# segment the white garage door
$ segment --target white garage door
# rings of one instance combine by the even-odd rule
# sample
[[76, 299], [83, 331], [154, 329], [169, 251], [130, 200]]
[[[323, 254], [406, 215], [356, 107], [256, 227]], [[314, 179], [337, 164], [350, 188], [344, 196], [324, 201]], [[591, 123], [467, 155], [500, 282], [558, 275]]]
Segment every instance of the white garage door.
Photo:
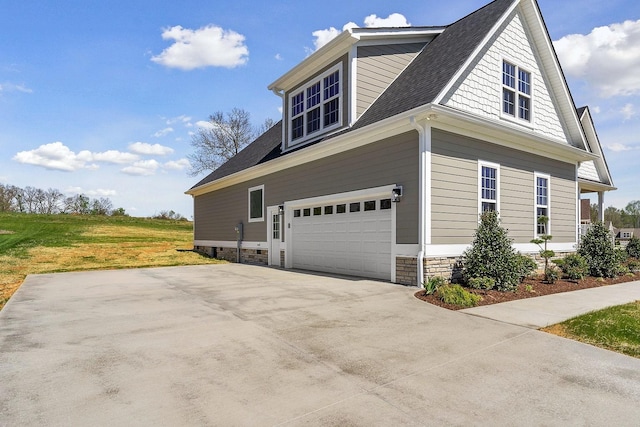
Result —
[[293, 267], [303, 269], [382, 279], [391, 281], [391, 199], [366, 199], [307, 207], [294, 210], [292, 222], [292, 253]]

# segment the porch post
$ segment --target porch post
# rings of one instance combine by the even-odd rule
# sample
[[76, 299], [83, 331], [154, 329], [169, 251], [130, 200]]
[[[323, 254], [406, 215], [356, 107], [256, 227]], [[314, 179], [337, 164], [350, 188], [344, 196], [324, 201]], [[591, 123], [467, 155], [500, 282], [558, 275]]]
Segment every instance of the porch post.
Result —
[[599, 221], [603, 223], [604, 223], [604, 192], [599, 190], [598, 195], [598, 209]]

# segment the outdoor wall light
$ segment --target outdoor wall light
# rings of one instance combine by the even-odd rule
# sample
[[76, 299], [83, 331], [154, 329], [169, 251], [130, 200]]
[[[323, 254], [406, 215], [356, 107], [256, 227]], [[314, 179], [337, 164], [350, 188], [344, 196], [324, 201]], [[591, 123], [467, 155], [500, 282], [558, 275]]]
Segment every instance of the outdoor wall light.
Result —
[[392, 202], [399, 202], [401, 199], [403, 195], [403, 186], [396, 186], [396, 187], [392, 189], [392, 196], [391, 198]]

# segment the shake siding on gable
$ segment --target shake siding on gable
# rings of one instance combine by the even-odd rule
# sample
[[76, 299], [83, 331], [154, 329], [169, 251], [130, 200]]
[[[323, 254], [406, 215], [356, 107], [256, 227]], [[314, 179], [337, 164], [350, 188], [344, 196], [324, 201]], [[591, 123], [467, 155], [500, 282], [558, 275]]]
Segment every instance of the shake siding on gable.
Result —
[[377, 46], [371, 46], [359, 47], [357, 51], [357, 105], [356, 116], [359, 117], [378, 97], [390, 84], [398, 75], [415, 57], [425, 45], [424, 43], [409, 43], [407, 44], [397, 44]]
[[575, 177], [575, 165], [524, 153], [478, 140], [434, 129], [432, 139], [432, 244], [467, 244], [471, 242], [478, 223], [478, 160], [500, 164], [500, 214], [502, 223], [515, 243], [528, 243], [534, 236], [534, 172], [551, 175], [551, 232], [554, 242], [574, 242], [576, 230], [575, 214], [577, 201]]
[[502, 60], [507, 60], [532, 73], [532, 98], [533, 102], [532, 121], [531, 125], [536, 133], [566, 142], [567, 138], [538, 63], [536, 55], [533, 51], [519, 13], [515, 12], [512, 17], [503, 28], [499, 30], [483, 51], [479, 54], [478, 58], [464, 74], [450, 92], [443, 98], [443, 103], [451, 107], [471, 112], [484, 117], [501, 120], [502, 102]]
[[256, 179], [196, 197], [194, 208], [197, 220], [195, 230], [195, 240], [235, 241], [234, 227], [239, 221], [244, 224], [244, 240], [255, 242], [267, 242], [267, 221], [249, 224], [247, 207], [248, 188], [265, 184], [265, 207], [283, 204], [284, 202], [393, 184], [403, 185], [405, 194], [401, 202], [397, 204], [397, 243], [402, 244], [417, 244], [418, 224], [418, 132], [412, 131], [352, 150], [284, 170]]

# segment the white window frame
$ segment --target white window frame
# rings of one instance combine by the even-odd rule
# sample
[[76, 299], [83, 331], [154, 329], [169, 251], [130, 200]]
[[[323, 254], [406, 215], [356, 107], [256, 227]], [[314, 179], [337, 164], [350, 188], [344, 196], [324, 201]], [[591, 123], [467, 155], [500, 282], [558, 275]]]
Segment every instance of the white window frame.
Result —
[[[500, 197], [501, 193], [500, 186], [500, 164], [479, 160], [478, 164], [478, 215], [480, 215], [483, 213], [482, 206], [484, 202], [496, 204], [496, 212], [500, 213]], [[486, 199], [482, 197], [483, 182], [483, 178], [482, 171], [483, 167], [491, 168], [496, 170], [496, 199]]]
[[[500, 64], [500, 111], [501, 117], [515, 121], [521, 124], [527, 124], [531, 125], [533, 122], [533, 112], [534, 75], [530, 70], [518, 64], [517, 62], [507, 58], [503, 58]], [[504, 66], [505, 62], [511, 65], [515, 68], [514, 87], [504, 84]], [[505, 111], [504, 106], [504, 90], [510, 90], [514, 95], [514, 114], [511, 114]], [[527, 73], [529, 76], [529, 93], [521, 92], [520, 89], [520, 71]], [[520, 117], [520, 98], [527, 98], [529, 101], [529, 117], [528, 119]]]
[[[543, 234], [551, 235], [551, 222], [552, 224], [551, 215], [551, 178], [549, 174], [535, 172], [534, 175], [534, 213], [534, 236], [537, 237], [541, 236]], [[538, 203], [538, 178], [546, 179], [547, 185], [547, 191], [546, 198], [547, 204], [545, 205]], [[546, 226], [546, 232], [541, 234], [538, 231], [538, 208], [545, 208], [547, 211], [546, 215], [548, 219], [548, 222]]]
[[[265, 196], [264, 185], [260, 185], [258, 186], [252, 187], [248, 189], [248, 223], [257, 222], [264, 222], [265, 216]], [[257, 218], [251, 218], [251, 193], [257, 190], [261, 190], [262, 194], [261, 207], [261, 217]]]
[[[343, 98], [343, 92], [345, 88], [345, 83], [342, 62], [339, 63], [325, 71], [325, 72], [315, 77], [293, 91], [289, 94], [286, 113], [288, 129], [288, 146], [292, 147], [319, 136], [328, 131], [341, 127], [342, 125], [344, 111]], [[337, 71], [339, 77], [338, 88], [338, 94], [325, 99], [324, 96], [324, 79]], [[338, 105], [338, 121], [324, 127], [325, 104], [337, 99]], [[317, 105], [320, 110], [320, 127], [314, 132], [309, 134], [307, 128], [307, 113], [316, 108]], [[307, 90], [320, 82], [320, 101], [309, 110], [307, 104]], [[293, 140], [293, 120], [300, 117], [303, 119], [303, 136]], [[293, 105], [293, 98], [303, 93], [303, 107], [302, 112], [294, 116], [292, 111]]]

